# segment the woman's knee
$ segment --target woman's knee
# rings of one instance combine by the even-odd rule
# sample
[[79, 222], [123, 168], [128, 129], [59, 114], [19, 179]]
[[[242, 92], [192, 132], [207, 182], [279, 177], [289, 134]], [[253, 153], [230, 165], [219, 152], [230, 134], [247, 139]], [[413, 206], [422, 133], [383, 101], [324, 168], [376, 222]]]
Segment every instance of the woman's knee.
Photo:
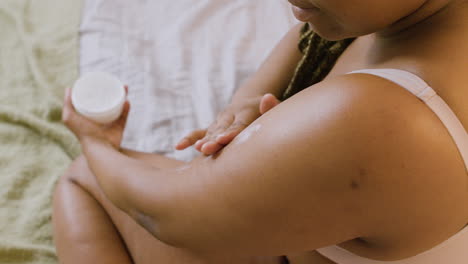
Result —
[[[59, 179], [54, 192], [54, 200], [59, 199], [61, 200], [63, 195], [68, 195], [70, 188], [78, 187], [83, 190], [83, 184], [90, 181], [85, 177], [89, 177], [90, 172], [87, 165], [86, 159], [84, 156], [80, 156], [71, 163], [69, 167]], [[55, 208], [55, 202], [54, 205]]]
[[93, 191], [97, 186], [97, 182], [89, 166], [85, 156], [81, 155], [74, 160], [71, 164], [67, 170], [63, 175], [61, 180], [77, 185], [89, 192], [95, 193]]
[[62, 180], [66, 180], [77, 183], [83, 180], [83, 176], [84, 178], [83, 174], [87, 174], [89, 170], [89, 169], [86, 158], [82, 155], [81, 155], [75, 159], [70, 165], [68, 169], [65, 172], [62, 177]]

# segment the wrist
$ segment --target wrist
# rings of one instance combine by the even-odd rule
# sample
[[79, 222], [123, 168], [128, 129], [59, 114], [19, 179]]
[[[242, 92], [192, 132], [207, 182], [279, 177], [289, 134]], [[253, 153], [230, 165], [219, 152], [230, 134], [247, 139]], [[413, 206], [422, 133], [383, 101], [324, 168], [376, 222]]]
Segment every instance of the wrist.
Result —
[[260, 104], [261, 100], [264, 95], [265, 94], [252, 94], [250, 95], [246, 95], [234, 96], [231, 101], [232, 106], [233, 105], [238, 104], [244, 104], [242, 105], [248, 104], [255, 105]]
[[92, 145], [101, 145], [114, 147], [104, 138], [93, 136], [82, 136], [84, 137], [80, 137], [79, 140], [81, 143], [83, 147], [89, 146]]

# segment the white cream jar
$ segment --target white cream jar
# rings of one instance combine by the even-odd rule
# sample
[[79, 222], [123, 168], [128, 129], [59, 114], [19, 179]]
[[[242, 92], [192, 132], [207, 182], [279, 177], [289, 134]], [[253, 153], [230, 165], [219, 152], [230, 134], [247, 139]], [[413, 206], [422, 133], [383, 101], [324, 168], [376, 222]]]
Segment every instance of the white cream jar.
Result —
[[126, 97], [125, 87], [117, 78], [107, 73], [101, 72], [91, 72], [85, 74], [76, 81], [72, 89], [71, 100], [77, 112], [91, 120], [101, 124], [108, 124], [119, 118], [122, 112]]

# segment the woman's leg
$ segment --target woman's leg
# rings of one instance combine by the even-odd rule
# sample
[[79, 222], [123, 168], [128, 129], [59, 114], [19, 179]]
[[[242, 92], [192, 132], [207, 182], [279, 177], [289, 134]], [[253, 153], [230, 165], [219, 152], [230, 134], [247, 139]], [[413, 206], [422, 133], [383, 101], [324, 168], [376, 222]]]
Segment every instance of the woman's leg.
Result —
[[62, 177], [59, 182], [55, 190], [53, 207], [54, 239], [59, 259], [61, 263], [100, 263], [104, 264], [123, 263], [132, 263], [131, 259], [123, 242], [111, 219], [96, 200], [87, 192], [77, 185], [70, 181], [68, 177]]
[[[187, 252], [164, 244], [150, 235], [146, 230], [142, 228], [127, 215], [111, 204], [100, 189], [95, 177], [89, 169], [85, 157], [78, 157], [61, 179], [56, 189], [54, 197], [54, 225], [55, 241], [59, 258], [62, 263], [138, 263], [169, 263], [203, 263]], [[126, 154], [144, 160], [151, 161], [152, 157], [148, 154], [127, 152]]]
[[[55, 236], [59, 258], [64, 263], [89, 263], [84, 261], [81, 253], [85, 252], [91, 263], [97, 261], [104, 263], [108, 261], [114, 263], [131, 263], [130, 256], [134, 263], [141, 264], [151, 263], [178, 264], [186, 263], [191, 264], [205, 264], [211, 262], [198, 257], [183, 249], [176, 248], [165, 244], [156, 239], [128, 216], [110, 203], [100, 189], [94, 176], [88, 167], [85, 158], [79, 157], [73, 164], [61, 180], [54, 197], [54, 222]], [[258, 258], [218, 260], [214, 263], [233, 264], [272, 264], [281, 263], [281, 258]], [[166, 161], [164, 157], [149, 154], [126, 151], [127, 155], [150, 162], [159, 163], [158, 166], [163, 167], [161, 163]], [[167, 159], [167, 166], [176, 166], [182, 163]]]

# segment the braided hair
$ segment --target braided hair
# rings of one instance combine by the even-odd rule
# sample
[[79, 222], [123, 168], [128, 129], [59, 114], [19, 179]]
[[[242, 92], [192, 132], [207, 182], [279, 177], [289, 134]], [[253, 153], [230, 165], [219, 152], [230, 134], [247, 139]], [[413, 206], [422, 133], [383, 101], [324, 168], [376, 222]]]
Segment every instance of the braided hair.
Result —
[[303, 56], [297, 67], [290, 83], [280, 99], [285, 100], [304, 89], [321, 81], [326, 77], [333, 67], [340, 56], [345, 50], [354, 40], [353, 38], [339, 41], [329, 41], [322, 38], [311, 29], [308, 23], [305, 23], [301, 29], [298, 47]]

